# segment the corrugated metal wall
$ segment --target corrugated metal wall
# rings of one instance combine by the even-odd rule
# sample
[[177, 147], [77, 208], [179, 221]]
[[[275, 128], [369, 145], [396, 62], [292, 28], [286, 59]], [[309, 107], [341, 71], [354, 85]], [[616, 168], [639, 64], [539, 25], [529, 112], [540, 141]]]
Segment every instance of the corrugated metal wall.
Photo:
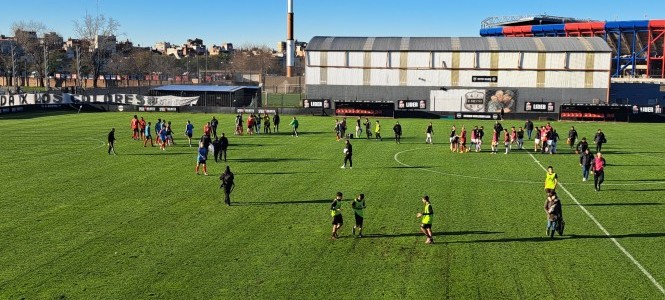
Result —
[[[501, 86], [510, 87], [569, 88], [609, 88], [610, 53], [562, 53], [528, 52], [524, 53], [512, 52], [410, 52], [402, 51], [380, 52], [308, 51], [306, 74], [306, 84], [349, 85], [392, 86], [410, 86], [455, 87], [459, 86], [486, 87]], [[498, 83], [472, 82], [472, 76], [498, 76]]]

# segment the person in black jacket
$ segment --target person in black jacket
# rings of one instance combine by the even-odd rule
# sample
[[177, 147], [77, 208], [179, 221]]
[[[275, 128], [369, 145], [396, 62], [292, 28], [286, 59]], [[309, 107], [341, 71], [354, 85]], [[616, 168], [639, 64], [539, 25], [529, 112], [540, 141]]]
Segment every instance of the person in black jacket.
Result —
[[211, 121], [210, 122], [211, 127], [212, 131], [212, 135], [216, 138], [218, 137], [217, 134], [217, 128], [219, 123], [217, 119], [213, 116]]
[[277, 133], [279, 132], [280, 117], [277, 112], [278, 111], [276, 111], [273, 117], [273, 121], [274, 129], [273, 131]]
[[601, 152], [602, 148], [602, 145], [607, 142], [607, 141], [604, 134], [601, 129], [598, 129], [598, 130], [594, 137], [594, 142], [596, 145], [596, 152]]
[[582, 181], [587, 181], [589, 175], [592, 162], [594, 158], [587, 147], [584, 152], [580, 155], [580, 165], [582, 169], [582, 173], [583, 177]]
[[223, 159], [226, 163], [227, 159], [227, 149], [229, 145], [229, 142], [227, 138], [223, 132], [220, 139], [220, 149], [221, 147], [220, 159], [221, 159], [223, 155]]
[[221, 149], [221, 143], [220, 141], [216, 136], [212, 143], [213, 149], [213, 155], [216, 163], [217, 161], [221, 159], [220, 155]]
[[576, 153], [584, 153], [589, 147], [586, 137], [583, 137], [576, 147]]
[[220, 175], [220, 179], [222, 182], [219, 188], [223, 188], [224, 190], [225, 197], [224, 201], [226, 205], [230, 206], [231, 203], [230, 194], [233, 190], [235, 185], [234, 182], [234, 175], [231, 171], [229, 166], [227, 166], [224, 172]]
[[401, 140], [402, 130], [401, 126], [398, 121], [397, 121], [393, 128], [393, 129], [395, 136], [395, 140], [397, 144], [400, 144]]
[[115, 128], [112, 128], [108, 135], [107, 139], [108, 143], [108, 154], [110, 155], [112, 151], [114, 156], [115, 154], [116, 156], [115, 147], [114, 149], [115, 135]]
[[570, 149], [574, 149], [572, 148], [575, 147], [575, 141], [577, 140], [578, 136], [578, 134], [573, 125], [571, 128], [568, 133], [568, 141], [567, 141], [570, 147]]
[[525, 123], [524, 127], [526, 131], [528, 139], [531, 140], [532, 134], [534, 127], [534, 126], [533, 122], [529, 119], [527, 119]]
[[497, 120], [498, 121], [495, 121], [494, 129], [498, 132], [503, 132], [504, 128], [503, 128], [501, 123]]
[[352, 146], [349, 140], [347, 139], [345, 143], [345, 147], [343, 151], [344, 155], [345, 155], [344, 159], [344, 163], [342, 167], [341, 165], [341, 168], [346, 168], [347, 160], [349, 163], [349, 168], [352, 168]]

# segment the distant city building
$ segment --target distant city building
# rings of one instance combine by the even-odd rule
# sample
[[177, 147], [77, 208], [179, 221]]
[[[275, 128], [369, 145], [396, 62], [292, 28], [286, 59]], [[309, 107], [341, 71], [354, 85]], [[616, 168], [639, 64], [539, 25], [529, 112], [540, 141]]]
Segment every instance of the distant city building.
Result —
[[68, 38], [68, 40], [64, 42], [64, 44], [62, 48], [65, 52], [67, 58], [71, 59], [75, 57], [75, 53], [77, 46], [81, 49], [87, 49], [89, 48], [89, 44], [86, 40]]
[[286, 50], [286, 43], [285, 41], [281, 41], [277, 43], [276, 52], [281, 53], [285, 52]]
[[158, 52], [164, 54], [166, 53], [168, 48], [171, 48], [171, 44], [168, 42], [157, 42], [156, 44], [155, 42], [154, 49]]
[[221, 46], [224, 51], [229, 52], [233, 52], [234, 50], [233, 44], [231, 43], [225, 43], [227, 42], [223, 43], [222, 44]]
[[49, 32], [44, 34], [43, 42], [50, 48], [58, 48], [63, 46], [64, 41], [62, 36], [55, 32]]
[[8, 37], [4, 35], [0, 35], [0, 54], [10, 54], [11, 52], [11, 46], [14, 41], [15, 40], [11, 37]]
[[117, 41], [115, 36], [113, 35], [107, 36], [97, 35], [93, 43], [93, 48], [90, 49], [90, 51], [94, 50], [99, 49], [106, 52], [115, 53]]

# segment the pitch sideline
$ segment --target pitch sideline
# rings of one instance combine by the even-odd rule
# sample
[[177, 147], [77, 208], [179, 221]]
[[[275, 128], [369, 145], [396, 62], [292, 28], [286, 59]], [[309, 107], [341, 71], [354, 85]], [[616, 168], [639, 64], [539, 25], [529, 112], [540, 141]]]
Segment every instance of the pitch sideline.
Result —
[[[638, 268], [653, 284], [664, 296], [665, 294], [665, 290], [661, 284], [643, 267], [641, 263], [634, 258], [603, 226], [572, 194], [565, 187], [560, 181], [559, 186], [575, 203], [598, 227], [615, 245], [623, 254], [631, 260], [633, 264], [637, 266]], [[548, 171], [536, 158], [531, 152], [527, 150], [527, 153], [530, 155], [534, 162], [538, 164], [543, 171]]]

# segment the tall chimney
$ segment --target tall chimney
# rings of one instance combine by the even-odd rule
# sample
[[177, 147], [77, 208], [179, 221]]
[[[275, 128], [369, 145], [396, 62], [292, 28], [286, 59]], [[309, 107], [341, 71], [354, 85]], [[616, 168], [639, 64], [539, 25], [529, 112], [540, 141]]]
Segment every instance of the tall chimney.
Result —
[[294, 72], [293, 67], [294, 69], [294, 58], [295, 60], [294, 47], [295, 47], [293, 33], [293, 0], [287, 0], [287, 30], [286, 53], [286, 73], [287, 77], [292, 77]]

